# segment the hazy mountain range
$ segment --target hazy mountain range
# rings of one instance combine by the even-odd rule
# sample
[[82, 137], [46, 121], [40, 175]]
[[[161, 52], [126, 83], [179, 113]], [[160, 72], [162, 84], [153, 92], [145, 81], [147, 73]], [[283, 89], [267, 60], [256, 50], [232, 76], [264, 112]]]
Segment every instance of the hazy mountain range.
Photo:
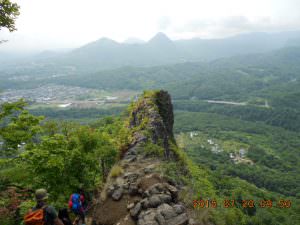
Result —
[[[203, 61], [210, 61], [220, 58], [246, 54], [267, 52], [289, 46], [300, 46], [300, 31], [289, 31], [291, 32], [271, 33], [252, 33], [244, 34], [222, 39], [202, 39], [196, 38], [188, 40], [172, 40], [162, 33], [157, 34], [147, 42], [132, 38], [122, 44], [107, 38], [102, 38], [94, 42], [89, 43], [79, 48], [67, 51], [59, 52], [46, 51], [36, 56], [17, 61], [19, 65], [32, 63], [41, 65], [45, 67], [54, 65], [58, 68], [70, 66], [79, 72], [91, 72], [128, 66], [151, 66], [184, 62]], [[0, 53], [0, 63], [2, 58], [6, 60], [6, 64], [10, 64], [14, 60], [8, 60], [8, 57]], [[0, 68], [5, 66], [3, 62]]]

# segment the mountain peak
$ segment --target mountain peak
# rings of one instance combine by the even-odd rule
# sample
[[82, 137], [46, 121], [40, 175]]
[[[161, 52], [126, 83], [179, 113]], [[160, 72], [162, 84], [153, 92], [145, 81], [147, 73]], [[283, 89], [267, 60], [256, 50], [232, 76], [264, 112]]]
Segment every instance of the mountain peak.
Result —
[[158, 33], [147, 42], [150, 43], [155, 43], [162, 44], [169, 43], [173, 43], [171, 39], [169, 39], [167, 35], [161, 32]]
[[111, 39], [104, 37], [101, 38], [96, 41], [95, 42], [99, 44], [117, 44], [119, 43]]

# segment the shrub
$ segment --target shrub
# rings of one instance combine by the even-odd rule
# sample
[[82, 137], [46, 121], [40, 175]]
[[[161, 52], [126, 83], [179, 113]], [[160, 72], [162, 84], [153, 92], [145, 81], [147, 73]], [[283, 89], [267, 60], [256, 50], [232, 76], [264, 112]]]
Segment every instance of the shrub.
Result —
[[162, 157], [164, 153], [164, 149], [160, 146], [156, 144], [150, 143], [152, 142], [147, 142], [144, 147], [144, 153], [145, 151], [146, 155], [153, 156], [158, 156]]
[[117, 177], [123, 173], [124, 172], [121, 166], [117, 165], [116, 165], [114, 166], [113, 166], [110, 172], [110, 177]]

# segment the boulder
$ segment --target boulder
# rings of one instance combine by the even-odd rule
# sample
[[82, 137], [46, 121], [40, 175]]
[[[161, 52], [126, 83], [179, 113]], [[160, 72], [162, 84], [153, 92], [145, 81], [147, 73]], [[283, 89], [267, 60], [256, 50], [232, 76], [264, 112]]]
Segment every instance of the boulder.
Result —
[[187, 225], [189, 221], [189, 219], [186, 213], [182, 213], [184, 214], [177, 215], [177, 216], [170, 219], [165, 222], [169, 225]]
[[159, 206], [162, 202], [162, 201], [159, 195], [152, 195], [149, 199], [149, 207], [155, 208], [155, 207]]
[[162, 203], [170, 203], [172, 200], [171, 196], [167, 194], [159, 194], [158, 196], [160, 199]]
[[107, 192], [108, 196], [112, 196], [113, 193], [115, 189], [116, 188], [112, 185], [107, 188]]
[[175, 187], [171, 185], [167, 185], [168, 190], [169, 190], [172, 195], [173, 198], [177, 198], [178, 194], [178, 189]]
[[167, 225], [165, 220], [163, 216], [162, 215], [158, 213], [158, 214], [155, 215], [155, 219], [158, 223], [160, 225]]
[[124, 188], [120, 187], [116, 189], [115, 189], [112, 195], [112, 199], [116, 201], [120, 200], [123, 194], [123, 189]]
[[165, 204], [160, 205], [157, 210], [157, 213], [162, 215], [164, 219], [164, 220], [168, 220], [172, 218], [177, 216], [177, 215], [174, 209], [169, 205], [164, 203]]
[[138, 221], [137, 224], [140, 225], [159, 225], [155, 218], [156, 217], [156, 213], [155, 209], [148, 209], [148, 210], [141, 212], [138, 217]]
[[177, 214], [181, 214], [185, 211], [185, 207], [183, 205], [177, 204], [173, 206], [173, 208]]
[[137, 216], [138, 216], [140, 212], [142, 207], [141, 204], [142, 203], [138, 203], [134, 206], [135, 207], [130, 210], [130, 214], [133, 218], [137, 218]]

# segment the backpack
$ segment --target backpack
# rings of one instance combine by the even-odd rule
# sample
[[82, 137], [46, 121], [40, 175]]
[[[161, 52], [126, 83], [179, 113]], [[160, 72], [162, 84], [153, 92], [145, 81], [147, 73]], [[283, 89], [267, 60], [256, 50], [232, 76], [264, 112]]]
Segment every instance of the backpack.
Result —
[[80, 199], [80, 195], [76, 193], [74, 194], [72, 194], [72, 211], [76, 213], [79, 213], [82, 207], [81, 201]]
[[25, 225], [45, 225], [45, 207], [43, 207], [43, 208], [28, 212], [24, 217], [24, 221]]

